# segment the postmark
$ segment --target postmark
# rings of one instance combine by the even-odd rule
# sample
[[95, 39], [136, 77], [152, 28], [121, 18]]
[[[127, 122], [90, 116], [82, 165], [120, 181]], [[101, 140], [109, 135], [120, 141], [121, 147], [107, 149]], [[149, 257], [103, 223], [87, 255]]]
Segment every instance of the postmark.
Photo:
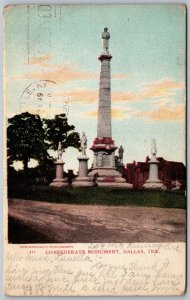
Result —
[[[35, 56], [42, 55], [45, 53], [49, 53], [52, 51], [53, 43], [54, 43], [52, 33], [52, 22], [56, 21], [58, 25], [56, 30], [60, 30], [61, 26], [62, 16], [62, 10], [61, 5], [35, 5], [33, 6], [27, 5], [27, 20], [26, 24], [27, 28], [26, 27], [27, 37], [27, 59], [28, 63], [30, 63], [31, 58]], [[37, 18], [37, 26], [35, 31], [31, 30], [34, 25], [34, 19], [32, 18]]]
[[61, 97], [60, 101], [56, 101], [56, 91], [60, 90], [59, 89], [59, 85], [56, 82], [48, 80], [39, 80], [31, 83], [25, 88], [20, 97], [20, 113], [28, 111], [30, 113], [35, 113], [40, 114], [44, 116], [51, 117], [55, 114], [64, 113], [68, 116], [69, 110], [69, 97], [66, 95]]

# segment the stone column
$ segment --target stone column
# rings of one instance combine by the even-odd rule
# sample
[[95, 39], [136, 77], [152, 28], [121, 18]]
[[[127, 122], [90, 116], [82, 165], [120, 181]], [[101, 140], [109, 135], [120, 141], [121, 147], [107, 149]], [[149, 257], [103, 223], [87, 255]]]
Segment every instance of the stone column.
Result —
[[97, 138], [109, 137], [110, 139], [112, 135], [111, 124], [111, 106], [110, 85], [110, 63], [112, 56], [108, 54], [103, 54], [98, 58], [101, 62], [100, 82], [99, 91], [99, 97], [98, 114]]
[[89, 158], [84, 156], [80, 156], [79, 158], [78, 156], [79, 164], [79, 168], [78, 175], [80, 178], [84, 177], [84, 178], [88, 177], [88, 162]]
[[67, 178], [64, 178], [64, 164], [66, 164], [62, 161], [57, 161], [55, 162], [56, 170], [56, 176], [54, 180], [50, 184], [50, 186], [55, 187], [64, 187], [69, 185], [68, 182]]
[[83, 155], [81, 155], [81, 156], [77, 158], [79, 162], [79, 166], [78, 175], [72, 184], [72, 186], [77, 187], [82, 187], [91, 186], [93, 185], [91, 180], [88, 176], [88, 162], [89, 158], [87, 156]]

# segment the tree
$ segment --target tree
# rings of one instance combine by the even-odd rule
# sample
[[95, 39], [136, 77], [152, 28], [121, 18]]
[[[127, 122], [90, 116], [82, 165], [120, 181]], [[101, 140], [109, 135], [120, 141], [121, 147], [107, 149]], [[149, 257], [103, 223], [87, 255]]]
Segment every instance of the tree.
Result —
[[73, 147], [79, 149], [80, 147], [80, 138], [78, 133], [74, 131], [75, 127], [73, 125], [69, 125], [68, 122], [67, 118], [65, 114], [59, 114], [61, 115], [56, 115], [54, 119], [43, 119], [45, 131], [45, 137], [49, 144], [49, 148], [55, 150], [57, 150], [59, 142], [61, 142], [62, 148], [63, 149], [65, 149], [69, 147]]
[[72, 125], [69, 125], [65, 114], [56, 115], [54, 119], [43, 119], [42, 121], [39, 115], [35, 115], [25, 112], [8, 119], [7, 137], [8, 159], [8, 165], [10, 166], [14, 161], [18, 160], [23, 162], [24, 166], [24, 171], [28, 170], [28, 163], [31, 158], [38, 160], [40, 170], [44, 172], [50, 168], [51, 170], [52, 162], [52, 157], [49, 155], [47, 150], [50, 149], [57, 150], [59, 141], [61, 142], [63, 150], [70, 146], [76, 148], [80, 148], [80, 141], [79, 134], [73, 130], [76, 128]]
[[39, 163], [45, 159], [49, 157], [49, 155], [47, 151], [48, 147], [47, 143], [45, 141], [45, 132], [43, 126], [42, 120], [40, 119], [39, 115], [34, 115], [27, 112], [20, 114], [8, 119], [7, 137], [8, 157], [8, 165], [12, 164], [13, 161], [18, 160], [23, 162], [25, 172], [28, 168], [28, 163], [31, 158], [38, 160]]

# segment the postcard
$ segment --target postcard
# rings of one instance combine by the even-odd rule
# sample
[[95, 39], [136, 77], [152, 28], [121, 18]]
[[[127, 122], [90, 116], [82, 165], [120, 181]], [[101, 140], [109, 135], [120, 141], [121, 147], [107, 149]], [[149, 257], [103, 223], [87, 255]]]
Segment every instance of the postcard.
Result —
[[4, 176], [4, 293], [10, 296], [74, 296], [181, 295], [185, 294], [186, 278], [186, 115], [186, 6], [177, 4], [131, 5], [57, 5], [11, 5], [4, 8], [4, 150]]

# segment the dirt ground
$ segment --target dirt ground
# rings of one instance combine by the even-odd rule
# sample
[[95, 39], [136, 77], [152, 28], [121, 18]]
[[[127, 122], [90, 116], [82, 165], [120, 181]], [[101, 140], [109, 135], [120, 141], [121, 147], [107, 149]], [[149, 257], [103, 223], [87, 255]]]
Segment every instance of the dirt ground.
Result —
[[55, 204], [51, 203], [26, 200], [9, 199], [9, 242], [16, 243], [38, 243], [42, 242], [63, 243], [78, 242], [82, 243], [97, 242], [121, 242], [125, 243], [134, 242], [178, 242], [185, 241], [186, 215], [185, 210], [181, 209], [156, 208], [152, 207], [126, 206], [111, 206], [87, 205]]

